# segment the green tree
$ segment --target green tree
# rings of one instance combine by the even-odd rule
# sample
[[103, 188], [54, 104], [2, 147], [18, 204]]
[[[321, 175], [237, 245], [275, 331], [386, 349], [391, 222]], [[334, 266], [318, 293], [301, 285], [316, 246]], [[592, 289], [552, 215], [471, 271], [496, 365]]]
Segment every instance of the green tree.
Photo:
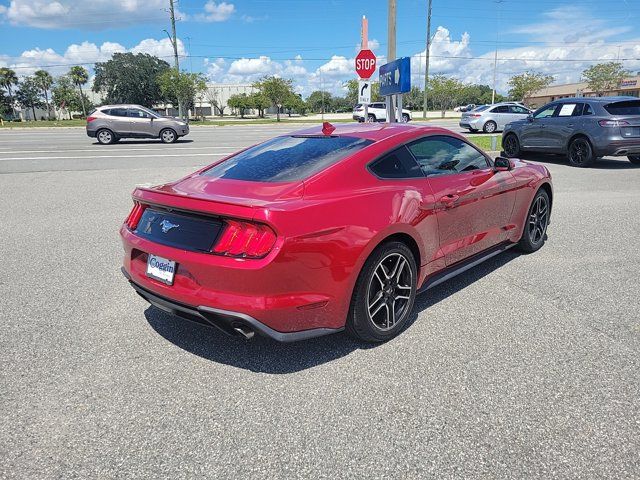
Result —
[[194, 105], [195, 97], [206, 90], [206, 81], [203, 75], [198, 73], [179, 72], [174, 67], [164, 71], [159, 75], [158, 80], [161, 92], [165, 99], [174, 105], [178, 105], [182, 107], [183, 112], [187, 112], [189, 108]]
[[255, 92], [249, 95], [249, 100], [250, 108], [257, 109], [259, 117], [264, 118], [264, 111], [271, 105], [271, 101], [260, 92]]
[[465, 86], [462, 82], [454, 78], [441, 75], [436, 75], [429, 80], [429, 88], [428, 97], [436, 109], [440, 110], [442, 118], [444, 118], [446, 111], [454, 107], [462, 96]]
[[15, 119], [16, 115], [14, 104], [14, 96], [12, 91], [12, 87], [18, 85], [18, 79], [16, 73], [12, 69], [4, 67], [0, 67], [0, 87], [1, 87], [7, 90], [9, 103], [10, 103], [13, 116]]
[[5, 91], [0, 90], [0, 121], [6, 117], [7, 115], [11, 110], [11, 102], [8, 95], [3, 92]]
[[231, 95], [227, 102], [229, 107], [235, 110], [239, 113], [241, 118], [244, 118], [245, 110], [252, 108], [251, 98], [245, 93]]
[[280, 110], [286, 100], [293, 92], [293, 85], [291, 79], [285, 79], [274, 76], [265, 76], [253, 85], [263, 95], [277, 108], [277, 121], [280, 122]]
[[18, 90], [16, 92], [16, 101], [24, 108], [32, 110], [33, 120], [37, 120], [35, 109], [44, 107], [44, 103], [41, 98], [41, 88], [36, 78], [32, 76], [27, 76], [19, 84]]
[[554, 80], [553, 76], [535, 72], [529, 71], [522, 74], [516, 75], [509, 80], [508, 85], [510, 86], [509, 95], [513, 100], [521, 101], [526, 103], [527, 99], [535, 93], [548, 87]]
[[216, 88], [206, 90], [205, 95], [207, 99], [212, 106], [218, 113], [221, 118], [224, 113], [226, 106], [221, 102], [219, 90]]
[[422, 110], [424, 97], [423, 92], [419, 87], [413, 86], [410, 91], [403, 95], [403, 107], [412, 110]]
[[51, 114], [48, 93], [51, 87], [53, 82], [53, 78], [47, 71], [43, 70], [39, 70], [34, 73], [34, 78], [37, 83], [41, 89], [45, 98], [45, 102], [47, 111], [47, 119], [51, 121]]
[[99, 62], [95, 64], [95, 77], [92, 90], [104, 94], [106, 103], [130, 103], [139, 104], [150, 108], [164, 100], [164, 96], [160, 89], [158, 78], [161, 73], [170, 69], [168, 63], [152, 55], [140, 53], [136, 54], [128, 53], [114, 53], [111, 59], [105, 62]]
[[294, 93], [289, 96], [285, 102], [284, 106], [290, 118], [293, 112], [296, 112], [301, 115], [304, 114], [306, 108], [306, 104], [299, 94]]
[[582, 77], [587, 83], [589, 88], [599, 96], [602, 96], [606, 93], [618, 88], [622, 80], [630, 73], [623, 68], [622, 64], [617, 62], [608, 62], [591, 66], [582, 72]]
[[93, 107], [89, 99], [84, 92], [76, 90], [74, 81], [70, 75], [68, 74], [56, 78], [52, 88], [52, 96], [54, 105], [61, 109], [65, 109], [68, 113], [69, 119], [72, 119], [72, 112], [76, 111], [77, 112], [82, 111], [82, 107], [90, 109]]
[[84, 85], [88, 82], [89, 76], [87, 71], [84, 67], [80, 66], [73, 66], [70, 70], [68, 75], [74, 84], [78, 89], [81, 101], [82, 101], [82, 108], [83, 116], [86, 117], [86, 107], [84, 101], [84, 95], [82, 91], [82, 85]]
[[319, 90], [311, 93], [307, 99], [306, 103], [311, 111], [317, 113], [325, 113], [330, 110], [333, 99], [332, 95], [328, 92]]

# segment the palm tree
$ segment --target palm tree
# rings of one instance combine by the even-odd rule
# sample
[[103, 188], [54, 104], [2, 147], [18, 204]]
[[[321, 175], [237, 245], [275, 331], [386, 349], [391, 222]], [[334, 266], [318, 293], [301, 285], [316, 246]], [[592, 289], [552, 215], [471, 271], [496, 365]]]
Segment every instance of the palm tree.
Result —
[[12, 93], [12, 86], [17, 85], [18, 81], [15, 71], [5, 67], [0, 67], [0, 87], [7, 89], [8, 94], [11, 105], [14, 119], [16, 116], [13, 96]]
[[40, 87], [44, 93], [48, 119], [51, 120], [49, 100], [48, 99], [48, 92], [53, 82], [52, 76], [48, 72], [44, 70], [39, 70], [33, 73], [37, 83]]
[[78, 87], [83, 111], [83, 114], [86, 118], [86, 109], [83, 95], [81, 86], [87, 83], [89, 78], [87, 70], [81, 66], [73, 66], [70, 70], [69, 74], [74, 84]]

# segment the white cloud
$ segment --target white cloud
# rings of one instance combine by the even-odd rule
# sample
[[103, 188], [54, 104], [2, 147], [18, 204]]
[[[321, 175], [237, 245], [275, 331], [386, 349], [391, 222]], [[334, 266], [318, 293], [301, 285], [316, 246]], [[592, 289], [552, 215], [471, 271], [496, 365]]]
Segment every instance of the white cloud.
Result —
[[[380, 42], [376, 39], [371, 39], [367, 41], [368, 45], [368, 49], [373, 51], [375, 52], [380, 46]], [[357, 52], [361, 50], [361, 42], [358, 42], [355, 47], [355, 51]]]
[[96, 30], [152, 22], [167, 21], [167, 14], [165, 10], [167, 5], [166, 0], [92, 0], [88, 1], [68, 0], [12, 0], [7, 7], [0, 8], [0, 15], [14, 25], [20, 25], [48, 29], [81, 28]]
[[195, 15], [196, 20], [208, 22], [222, 22], [228, 20], [235, 11], [235, 6], [231, 3], [222, 2], [218, 3], [212, 0], [208, 0], [204, 7], [205, 13]]

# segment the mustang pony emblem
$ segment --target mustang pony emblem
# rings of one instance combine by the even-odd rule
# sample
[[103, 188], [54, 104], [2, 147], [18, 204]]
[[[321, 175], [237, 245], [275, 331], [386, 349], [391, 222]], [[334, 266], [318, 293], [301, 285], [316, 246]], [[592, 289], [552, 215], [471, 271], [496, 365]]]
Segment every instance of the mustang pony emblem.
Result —
[[178, 224], [174, 224], [169, 221], [165, 219], [160, 223], [160, 225], [163, 233], [168, 233], [171, 229], [179, 227], [179, 225]]

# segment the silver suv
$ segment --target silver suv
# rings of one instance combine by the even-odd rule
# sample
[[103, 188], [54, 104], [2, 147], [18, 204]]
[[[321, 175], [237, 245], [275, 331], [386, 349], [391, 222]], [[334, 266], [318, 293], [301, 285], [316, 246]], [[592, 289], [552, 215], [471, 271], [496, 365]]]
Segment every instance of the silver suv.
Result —
[[491, 105], [484, 105], [477, 107], [471, 111], [463, 113], [459, 123], [460, 127], [465, 128], [472, 132], [476, 132], [480, 129], [486, 133], [491, 133], [502, 130], [509, 123], [517, 120], [524, 119], [532, 112], [524, 106], [513, 102], [505, 102]]
[[188, 124], [173, 117], [164, 117], [151, 110], [141, 106], [133, 105], [107, 105], [99, 107], [90, 113], [87, 118], [86, 132], [89, 137], [96, 138], [100, 144], [109, 144], [117, 142], [122, 138], [158, 138], [165, 143], [173, 143], [180, 137], [187, 135], [189, 131]]

